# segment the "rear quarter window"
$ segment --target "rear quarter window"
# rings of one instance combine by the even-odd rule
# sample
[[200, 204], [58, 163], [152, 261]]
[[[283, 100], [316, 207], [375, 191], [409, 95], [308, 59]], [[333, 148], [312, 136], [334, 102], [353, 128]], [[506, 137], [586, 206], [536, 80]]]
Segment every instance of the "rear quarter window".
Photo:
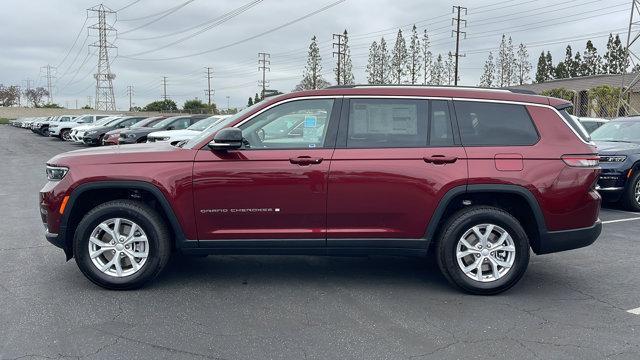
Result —
[[527, 110], [524, 105], [500, 103], [469, 101], [454, 101], [455, 110], [463, 145], [468, 146], [517, 146], [532, 145], [538, 142], [539, 135]]

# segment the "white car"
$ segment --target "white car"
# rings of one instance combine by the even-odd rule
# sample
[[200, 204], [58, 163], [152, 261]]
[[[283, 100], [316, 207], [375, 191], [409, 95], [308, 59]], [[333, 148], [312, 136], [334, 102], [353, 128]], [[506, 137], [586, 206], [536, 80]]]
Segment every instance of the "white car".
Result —
[[49, 130], [50, 136], [54, 136], [67, 141], [71, 141], [70, 134], [72, 129], [76, 127], [91, 124], [100, 119], [108, 117], [109, 115], [90, 114], [86, 114], [77, 117], [68, 121], [62, 122], [57, 122], [56, 124], [50, 125]]
[[74, 142], [84, 144], [83, 140], [85, 132], [89, 130], [94, 127], [99, 126], [105, 125], [110, 122], [116, 120], [120, 118], [120, 116], [108, 116], [100, 119], [96, 121], [86, 125], [80, 125], [72, 128], [69, 134], [69, 140]]
[[196, 136], [209, 127], [217, 124], [230, 116], [228, 115], [216, 115], [201, 120], [183, 130], [169, 130], [153, 132], [147, 136], [147, 142], [170, 142], [172, 145], [181, 141], [188, 140]]

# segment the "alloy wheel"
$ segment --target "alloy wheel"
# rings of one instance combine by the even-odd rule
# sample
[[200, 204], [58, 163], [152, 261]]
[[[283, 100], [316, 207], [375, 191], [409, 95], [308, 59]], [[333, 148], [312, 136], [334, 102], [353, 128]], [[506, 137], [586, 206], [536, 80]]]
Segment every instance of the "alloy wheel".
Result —
[[149, 243], [146, 235], [143, 229], [138, 225], [132, 221], [122, 218], [112, 218], [102, 222], [94, 228], [90, 236], [88, 244], [88, 251], [92, 262], [98, 270], [107, 275], [115, 277], [123, 277], [132, 275], [139, 271], [145, 264], [149, 254]]
[[490, 282], [495, 281], [503, 277], [510, 271], [514, 264], [516, 253], [514, 241], [509, 233], [503, 228], [494, 224], [480, 224], [474, 226], [466, 231], [457, 242], [456, 249], [456, 258], [459, 267], [467, 277], [479, 282]]

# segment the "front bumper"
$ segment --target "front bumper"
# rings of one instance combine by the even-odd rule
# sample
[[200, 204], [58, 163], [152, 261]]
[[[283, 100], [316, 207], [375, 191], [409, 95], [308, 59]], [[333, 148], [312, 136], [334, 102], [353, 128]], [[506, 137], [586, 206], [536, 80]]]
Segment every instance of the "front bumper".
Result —
[[87, 145], [101, 145], [99, 136], [85, 136], [82, 138], [82, 142]]
[[64, 249], [65, 247], [64, 241], [63, 237], [57, 234], [46, 231], [45, 233], [45, 237], [48, 242], [59, 248]]
[[565, 251], [588, 246], [594, 243], [599, 236], [602, 230], [602, 223], [599, 218], [591, 227], [576, 229], [557, 231], [549, 231], [541, 237], [538, 249], [534, 249], [537, 255]]
[[119, 140], [119, 144], [134, 144], [138, 142], [139, 137], [119, 137], [118, 142]]

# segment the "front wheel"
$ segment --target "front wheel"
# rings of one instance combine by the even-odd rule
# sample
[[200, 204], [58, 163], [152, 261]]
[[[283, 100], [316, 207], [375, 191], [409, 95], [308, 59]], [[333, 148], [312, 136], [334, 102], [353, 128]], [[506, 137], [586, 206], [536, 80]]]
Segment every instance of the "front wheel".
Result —
[[529, 260], [529, 243], [526, 233], [518, 221], [508, 213], [498, 208], [481, 206], [466, 208], [453, 215], [444, 228], [436, 248], [439, 267], [448, 281], [470, 294], [489, 295], [496, 294], [507, 290], [516, 284], [525, 273]]
[[71, 141], [70, 132], [72, 131], [69, 129], [62, 129], [60, 133], [60, 138], [65, 141]]
[[157, 276], [167, 263], [170, 255], [170, 233], [159, 214], [153, 209], [142, 203], [129, 200], [116, 200], [99, 205], [87, 213], [77, 227], [74, 238], [73, 250], [77, 265], [87, 278], [98, 285], [108, 289], [123, 290], [139, 288], [147, 283]]
[[622, 206], [629, 210], [638, 212], [640, 209], [640, 171], [637, 171], [629, 180], [627, 185], [625, 188], [621, 199], [620, 199]]

